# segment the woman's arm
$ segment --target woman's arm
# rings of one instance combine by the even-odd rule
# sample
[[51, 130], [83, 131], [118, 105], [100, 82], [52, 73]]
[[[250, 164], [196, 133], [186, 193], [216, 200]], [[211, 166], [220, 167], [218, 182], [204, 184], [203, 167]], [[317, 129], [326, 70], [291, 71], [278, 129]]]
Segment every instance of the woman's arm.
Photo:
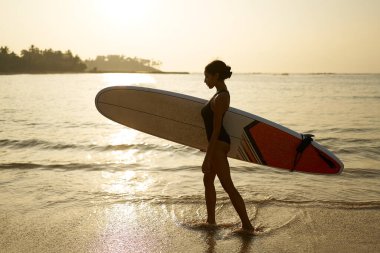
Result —
[[222, 126], [223, 122], [223, 117], [224, 113], [228, 110], [229, 106], [229, 95], [225, 93], [224, 93], [217, 95], [214, 100], [213, 112], [214, 112], [213, 126], [213, 130], [207, 149], [205, 158], [202, 166], [202, 170], [205, 174], [211, 170], [211, 159], [212, 159], [215, 148], [215, 146], [218, 140]]

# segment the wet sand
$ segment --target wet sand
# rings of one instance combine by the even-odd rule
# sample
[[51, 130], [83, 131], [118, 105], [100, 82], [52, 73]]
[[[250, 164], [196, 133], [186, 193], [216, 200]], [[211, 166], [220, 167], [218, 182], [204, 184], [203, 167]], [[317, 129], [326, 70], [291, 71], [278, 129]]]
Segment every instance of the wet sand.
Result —
[[218, 206], [217, 217], [219, 224], [216, 228], [201, 226], [205, 212], [204, 207], [199, 204], [121, 203], [112, 205], [81, 207], [59, 207], [47, 208], [42, 211], [26, 210], [22, 213], [6, 212], [0, 212], [0, 252], [7, 252], [336, 252], [380, 252], [380, 213], [378, 209], [358, 209], [313, 207], [290, 205], [249, 205], [248, 210], [254, 224], [261, 230], [254, 236], [242, 235], [234, 232], [239, 226], [237, 216], [229, 204]]

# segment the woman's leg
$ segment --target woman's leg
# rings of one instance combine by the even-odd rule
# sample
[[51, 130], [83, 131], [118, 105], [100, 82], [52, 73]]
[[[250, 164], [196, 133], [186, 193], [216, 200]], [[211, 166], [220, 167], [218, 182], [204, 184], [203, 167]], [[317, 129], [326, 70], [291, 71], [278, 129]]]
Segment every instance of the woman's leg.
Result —
[[248, 217], [245, 204], [240, 194], [233, 184], [230, 173], [230, 169], [228, 161], [227, 156], [228, 149], [222, 146], [215, 154], [214, 164], [216, 173], [224, 189], [227, 193], [242, 222], [242, 228], [245, 229], [252, 230], [253, 227]]
[[203, 183], [204, 181], [205, 191], [205, 195], [207, 211], [207, 223], [212, 224], [216, 224], [215, 215], [216, 197], [216, 193], [214, 183], [215, 177], [216, 175], [214, 171], [210, 171], [210, 172], [204, 174]]

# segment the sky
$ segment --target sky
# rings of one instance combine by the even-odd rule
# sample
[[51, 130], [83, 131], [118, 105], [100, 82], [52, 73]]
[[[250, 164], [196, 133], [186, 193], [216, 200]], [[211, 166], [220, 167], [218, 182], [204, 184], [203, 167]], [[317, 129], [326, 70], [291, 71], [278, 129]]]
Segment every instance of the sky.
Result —
[[231, 66], [233, 72], [306, 73], [317, 72], [360, 73], [380, 73], [380, 0], [210, 0], [16, 0], [0, 0], [0, 46], [7, 46], [18, 55], [22, 49], [28, 49], [32, 44], [42, 49], [69, 50], [80, 56], [82, 60], [93, 59], [98, 55], [114, 54], [162, 61], [161, 69], [167, 71], [203, 72], [204, 66], [212, 60], [221, 59]]

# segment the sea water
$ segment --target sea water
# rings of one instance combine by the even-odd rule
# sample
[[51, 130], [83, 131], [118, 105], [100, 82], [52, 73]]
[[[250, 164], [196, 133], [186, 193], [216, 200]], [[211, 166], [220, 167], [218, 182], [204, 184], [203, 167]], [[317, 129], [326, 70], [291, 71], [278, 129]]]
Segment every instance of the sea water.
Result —
[[[108, 86], [131, 85], [161, 89], [209, 99], [215, 91], [206, 87], [203, 74], [174, 75], [146, 74], [111, 74], [0, 75], [0, 202], [1, 218], [9, 222], [9, 217], [55, 210], [69, 210], [102, 206], [115, 207], [121, 216], [130, 216], [132, 212], [119, 206], [137, 204], [140, 211], [148, 209], [152, 205], [159, 206], [159, 214], [166, 213], [170, 222], [191, 225], [193, 221], [205, 219], [204, 194], [201, 167], [204, 156], [203, 152], [136, 131], [106, 119], [95, 108], [94, 99], [98, 91]], [[314, 134], [317, 142], [331, 151], [346, 165], [341, 175], [313, 175], [270, 168], [230, 159], [232, 179], [246, 203], [249, 215], [254, 218], [261, 205], [288, 205], [351, 209], [380, 209], [380, 75], [345, 75], [341, 74], [325, 75], [301, 74], [278, 75], [272, 74], [235, 74], [226, 82], [231, 95], [231, 106], [268, 119], [298, 132]], [[239, 220], [217, 179], [216, 186], [218, 197], [217, 212], [224, 222], [237, 224]], [[285, 217], [283, 224], [290, 220]]]

